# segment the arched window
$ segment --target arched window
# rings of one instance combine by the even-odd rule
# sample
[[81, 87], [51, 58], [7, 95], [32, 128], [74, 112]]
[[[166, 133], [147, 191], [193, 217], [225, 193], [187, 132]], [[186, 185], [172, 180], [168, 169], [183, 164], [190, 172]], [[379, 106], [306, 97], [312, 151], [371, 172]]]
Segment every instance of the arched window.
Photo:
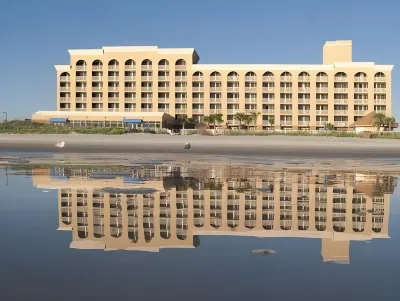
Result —
[[237, 72], [233, 71], [229, 73], [228, 76], [228, 81], [237, 81], [239, 80], [239, 76]]
[[367, 81], [367, 77], [366, 73], [362, 72], [359, 72], [355, 74], [355, 79], [354, 77], [355, 82], [366, 81]]
[[114, 60], [110, 60], [108, 66], [110, 71], [111, 70], [118, 70], [119, 68], [119, 62], [117, 60], [113, 59]]
[[131, 70], [135, 69], [135, 65], [136, 65], [135, 61], [131, 59], [128, 59], [125, 63], [125, 69], [127, 70]]
[[257, 79], [257, 77], [255, 73], [251, 71], [249, 73], [248, 71], [245, 75], [245, 80], [248, 81], [256, 81]]
[[316, 227], [317, 231], [325, 231], [326, 229], [326, 225], [317, 224]]
[[210, 81], [221, 81], [221, 75], [220, 73], [215, 71], [216, 72], [212, 72], [210, 75]]
[[63, 72], [62, 74], [61, 72], [60, 79], [62, 81], [69, 81], [70, 79], [70, 74], [67, 72]]
[[281, 81], [291, 81], [292, 79], [292, 74], [289, 72], [283, 72], [280, 77]]
[[274, 81], [274, 74], [271, 72], [268, 71], [264, 73], [263, 76], [263, 81]]
[[76, 70], [81, 71], [85, 71], [86, 69], [86, 65], [87, 65], [85, 61], [83, 60], [79, 60], [78, 62], [77, 60], [76, 66]]
[[141, 66], [142, 64], [142, 69], [145, 70], [151, 70], [152, 68], [152, 61], [148, 59], [144, 59], [146, 60], [143, 60]]
[[182, 59], [178, 59], [180, 60], [177, 60], [175, 65], [178, 66], [186, 66], [186, 61]]
[[310, 77], [309, 73], [305, 72], [301, 72], [299, 75], [299, 81], [304, 81], [302, 82], [307, 81], [311, 80], [310, 79]]
[[385, 81], [386, 79], [386, 75], [384, 73], [380, 72], [379, 72], [375, 74], [374, 77], [374, 81]]
[[169, 65], [169, 61], [165, 59], [161, 59], [163, 60], [160, 60], [158, 64], [160, 70], [161, 69], [167, 69]]
[[98, 60], [94, 60], [96, 61], [93, 61], [92, 65], [92, 69], [95, 70], [102, 70], [103, 65], [102, 61]]
[[193, 76], [194, 77], [203, 77], [203, 73], [199, 71], [198, 71], [194, 73]]
[[337, 81], [347, 81], [347, 74], [343, 72], [339, 72], [335, 74], [334, 80]]
[[324, 82], [328, 81], [328, 75], [324, 72], [319, 72], [317, 75], [317, 82]]
[[344, 232], [345, 230], [345, 226], [335, 225], [334, 224], [333, 228], [335, 232]]

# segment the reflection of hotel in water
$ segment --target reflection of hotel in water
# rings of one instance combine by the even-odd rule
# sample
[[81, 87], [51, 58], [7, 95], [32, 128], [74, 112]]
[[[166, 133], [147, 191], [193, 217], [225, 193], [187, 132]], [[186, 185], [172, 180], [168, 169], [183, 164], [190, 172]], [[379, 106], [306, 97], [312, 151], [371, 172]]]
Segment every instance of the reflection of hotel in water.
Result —
[[[192, 248], [200, 245], [199, 235], [232, 235], [236, 236], [318, 238], [322, 239], [322, 255], [324, 261], [348, 262], [350, 240], [370, 240], [374, 238], [389, 238], [388, 229], [390, 194], [394, 188], [394, 178], [390, 176], [369, 175], [349, 173], [325, 174], [309, 172], [281, 172], [265, 171], [259, 174], [253, 172], [230, 168], [218, 170], [219, 178], [215, 174], [215, 170], [207, 172], [200, 177], [182, 177], [182, 170], [178, 171], [179, 177], [166, 176], [166, 167], [154, 167], [151, 172], [143, 170], [141, 176], [150, 179], [142, 185], [129, 183], [122, 178], [111, 180], [92, 180], [84, 175], [62, 179], [51, 176], [49, 170], [41, 172], [42, 176], [34, 176], [34, 185], [43, 188], [57, 188], [59, 201], [59, 230], [72, 230], [73, 234], [71, 248], [88, 249], [157, 251], [161, 248]], [[130, 188], [139, 186], [150, 187], [161, 190], [153, 194], [136, 195], [131, 194], [106, 193], [100, 190], [105, 187]], [[43, 172], [48, 172], [48, 176], [43, 176]]]

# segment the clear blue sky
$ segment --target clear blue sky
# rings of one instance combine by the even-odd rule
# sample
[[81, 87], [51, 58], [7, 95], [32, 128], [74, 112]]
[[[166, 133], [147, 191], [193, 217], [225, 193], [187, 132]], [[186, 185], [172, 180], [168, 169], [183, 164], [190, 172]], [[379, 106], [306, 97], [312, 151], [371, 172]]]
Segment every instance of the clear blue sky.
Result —
[[326, 40], [348, 39], [353, 41], [353, 61], [374, 61], [379, 64], [395, 64], [392, 81], [393, 89], [393, 113], [400, 120], [400, 106], [397, 101], [400, 95], [399, 72], [395, 67], [400, 64], [400, 0], [337, 0], [333, 1], [315, 0], [293, 0], [271, 1], [265, 0], [243, 1], [208, 0], [194, 1], [150, 0], [146, 1], [122, 0], [105, 1], [79, 0], [3, 0], [0, 11], [0, 112], [9, 111], [9, 118], [23, 118], [38, 110], [56, 110], [56, 81], [54, 64], [69, 64], [68, 49], [85, 48], [99, 48], [103, 46], [156, 45], [163, 47], [195, 47], [200, 55], [200, 63], [304, 63], [317, 64], [322, 63], [322, 46]]

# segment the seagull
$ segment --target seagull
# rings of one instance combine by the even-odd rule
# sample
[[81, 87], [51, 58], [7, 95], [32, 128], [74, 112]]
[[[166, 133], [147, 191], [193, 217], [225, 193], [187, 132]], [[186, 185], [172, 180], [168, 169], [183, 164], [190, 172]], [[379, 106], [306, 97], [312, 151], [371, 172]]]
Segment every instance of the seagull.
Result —
[[65, 142], [63, 141], [61, 142], [60, 142], [56, 144], [55, 143], [55, 147], [60, 148], [60, 149], [64, 147], [65, 146]]
[[190, 143], [185, 143], [184, 149], [187, 150], [191, 148], [191, 147]]

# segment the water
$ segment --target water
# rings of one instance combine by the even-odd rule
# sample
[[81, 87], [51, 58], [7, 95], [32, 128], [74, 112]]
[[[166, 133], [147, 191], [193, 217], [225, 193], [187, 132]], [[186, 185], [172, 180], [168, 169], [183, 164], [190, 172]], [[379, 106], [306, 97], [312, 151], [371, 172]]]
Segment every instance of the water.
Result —
[[[175, 166], [167, 164], [139, 166], [129, 170], [134, 178], [140, 178], [144, 182], [126, 181], [126, 175], [109, 179], [90, 179], [91, 170], [81, 169], [72, 170], [61, 168], [24, 170], [0, 169], [0, 280], [1, 300], [242, 300], [249, 297], [261, 299], [290, 300], [398, 300], [400, 293], [397, 288], [400, 277], [399, 255], [400, 233], [397, 176], [387, 175], [323, 172], [273, 171], [240, 167], [209, 167]], [[121, 194], [103, 192], [105, 187], [130, 190], [140, 188], [158, 190], [152, 194]], [[253, 254], [258, 249], [275, 250], [276, 254], [267, 255]], [[95, 172], [121, 172], [126, 170], [103, 170], [99, 167]]]

